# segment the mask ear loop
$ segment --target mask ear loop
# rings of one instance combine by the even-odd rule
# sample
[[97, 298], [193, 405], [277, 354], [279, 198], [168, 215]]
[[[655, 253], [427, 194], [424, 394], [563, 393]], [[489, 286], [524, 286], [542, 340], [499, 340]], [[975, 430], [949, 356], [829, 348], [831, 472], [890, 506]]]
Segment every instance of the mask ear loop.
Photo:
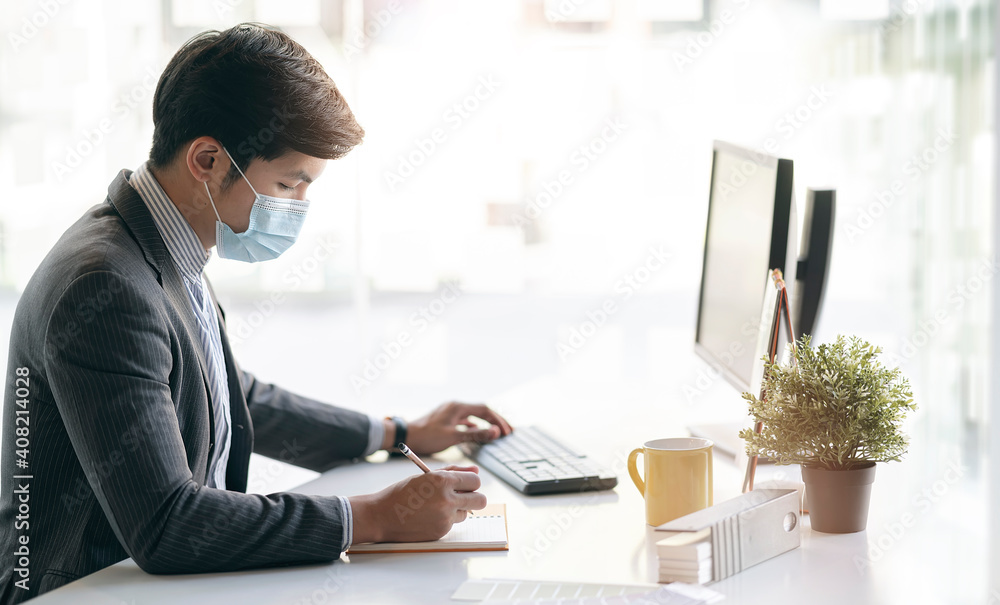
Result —
[[231, 161], [233, 166], [235, 166], [255, 195], [255, 198], [259, 198], [260, 196], [253, 187], [249, 180], [242, 171], [231, 155], [226, 148], [222, 146], [223, 149]]
[[211, 195], [208, 185], [207, 181], [204, 183], [210, 202], [217, 217], [217, 220], [221, 223], [221, 219], [214, 204], [214, 201]]

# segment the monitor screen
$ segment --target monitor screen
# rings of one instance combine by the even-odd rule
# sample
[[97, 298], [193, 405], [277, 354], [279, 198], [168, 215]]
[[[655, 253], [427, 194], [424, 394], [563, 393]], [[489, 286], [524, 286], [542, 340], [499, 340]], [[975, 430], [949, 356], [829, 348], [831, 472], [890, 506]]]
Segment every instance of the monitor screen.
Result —
[[[766, 276], [770, 268], [786, 269], [792, 208], [791, 193], [792, 184], [791, 163], [760, 152], [717, 141], [714, 146], [709, 205], [696, 333], [696, 351], [742, 392], [750, 389]], [[795, 278], [786, 274], [786, 283]]]

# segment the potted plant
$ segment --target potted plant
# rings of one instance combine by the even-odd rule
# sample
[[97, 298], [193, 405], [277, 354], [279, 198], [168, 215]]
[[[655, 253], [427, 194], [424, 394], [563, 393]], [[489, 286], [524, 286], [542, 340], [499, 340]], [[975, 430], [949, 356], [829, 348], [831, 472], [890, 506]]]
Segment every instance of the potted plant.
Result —
[[765, 363], [762, 400], [752, 393], [742, 393], [756, 422], [762, 422], [762, 433], [746, 428], [739, 435], [745, 440], [748, 454], [766, 456], [778, 464], [800, 464], [806, 488], [812, 527], [819, 532], [846, 533], [860, 531], [866, 528], [871, 485], [874, 480], [876, 462], [898, 461], [906, 452], [908, 440], [900, 429], [906, 413], [916, 409], [909, 383], [898, 368], [887, 369], [876, 359], [882, 350], [856, 337], [838, 336], [834, 343], [811, 347], [811, 339], [806, 334], [792, 349], [792, 364]]

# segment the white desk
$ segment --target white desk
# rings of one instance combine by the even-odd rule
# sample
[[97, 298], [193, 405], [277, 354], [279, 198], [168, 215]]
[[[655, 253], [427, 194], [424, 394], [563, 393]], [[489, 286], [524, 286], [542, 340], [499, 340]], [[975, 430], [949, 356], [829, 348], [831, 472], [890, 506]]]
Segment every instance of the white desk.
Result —
[[[665, 404], [654, 390], [617, 385], [608, 389], [544, 379], [493, 402], [518, 424], [520, 409], [532, 414], [519, 424], [538, 423], [612, 466], [619, 473], [619, 486], [612, 492], [524, 497], [484, 471], [482, 490], [492, 502], [507, 502], [510, 552], [353, 555], [350, 562], [220, 574], [152, 577], [127, 560], [31, 601], [40, 605], [56, 603], [127, 605], [190, 603], [276, 603], [291, 604], [360, 603], [385, 604], [446, 603], [455, 589], [467, 578], [499, 578], [626, 583], [655, 583], [654, 532], [644, 524], [643, 503], [624, 467], [624, 456], [642, 440], [682, 433], [683, 417], [705, 419], [704, 410], [680, 410]], [[944, 472], [929, 465], [925, 474], [916, 474], [911, 463], [880, 465], [867, 532], [845, 535], [814, 534], [804, 521], [802, 547], [709, 587], [728, 596], [726, 602], [835, 604], [890, 603], [985, 603], [987, 575], [985, 531], [974, 515], [983, 514], [979, 496], [960, 482], [951, 483], [928, 507], [913, 497]], [[408, 460], [394, 460], [383, 463], [362, 463], [333, 470], [293, 491], [306, 493], [350, 495], [374, 491], [416, 471]], [[715, 456], [716, 502], [738, 495], [743, 472], [722, 456]], [[611, 435], [600, 436], [608, 422], [595, 420], [595, 413], [606, 409], [644, 410], [645, 423], [611, 422]], [[576, 409], [583, 412], [578, 421], [560, 428], [558, 410]], [[869, 540], [879, 549], [877, 559], [864, 566]], [[915, 516], [910, 526], [894, 532], [895, 525], [907, 512]], [[436, 460], [438, 467], [460, 458], [454, 449]], [[651, 431], [650, 426], [676, 427]]]

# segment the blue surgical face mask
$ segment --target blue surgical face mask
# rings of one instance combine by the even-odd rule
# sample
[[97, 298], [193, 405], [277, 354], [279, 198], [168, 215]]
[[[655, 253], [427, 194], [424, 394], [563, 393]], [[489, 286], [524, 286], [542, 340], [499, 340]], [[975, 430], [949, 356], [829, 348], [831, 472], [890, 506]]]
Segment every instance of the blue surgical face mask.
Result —
[[255, 200], [252, 206], [248, 228], [243, 232], [238, 234], [222, 221], [215, 206], [207, 182], [205, 186], [211, 203], [217, 217], [216, 228], [216, 246], [219, 257], [246, 262], [258, 262], [277, 258], [294, 243], [302, 227], [309, 205], [309, 201], [267, 196], [257, 193], [227, 150], [223, 147], [232, 162], [255, 194]]

